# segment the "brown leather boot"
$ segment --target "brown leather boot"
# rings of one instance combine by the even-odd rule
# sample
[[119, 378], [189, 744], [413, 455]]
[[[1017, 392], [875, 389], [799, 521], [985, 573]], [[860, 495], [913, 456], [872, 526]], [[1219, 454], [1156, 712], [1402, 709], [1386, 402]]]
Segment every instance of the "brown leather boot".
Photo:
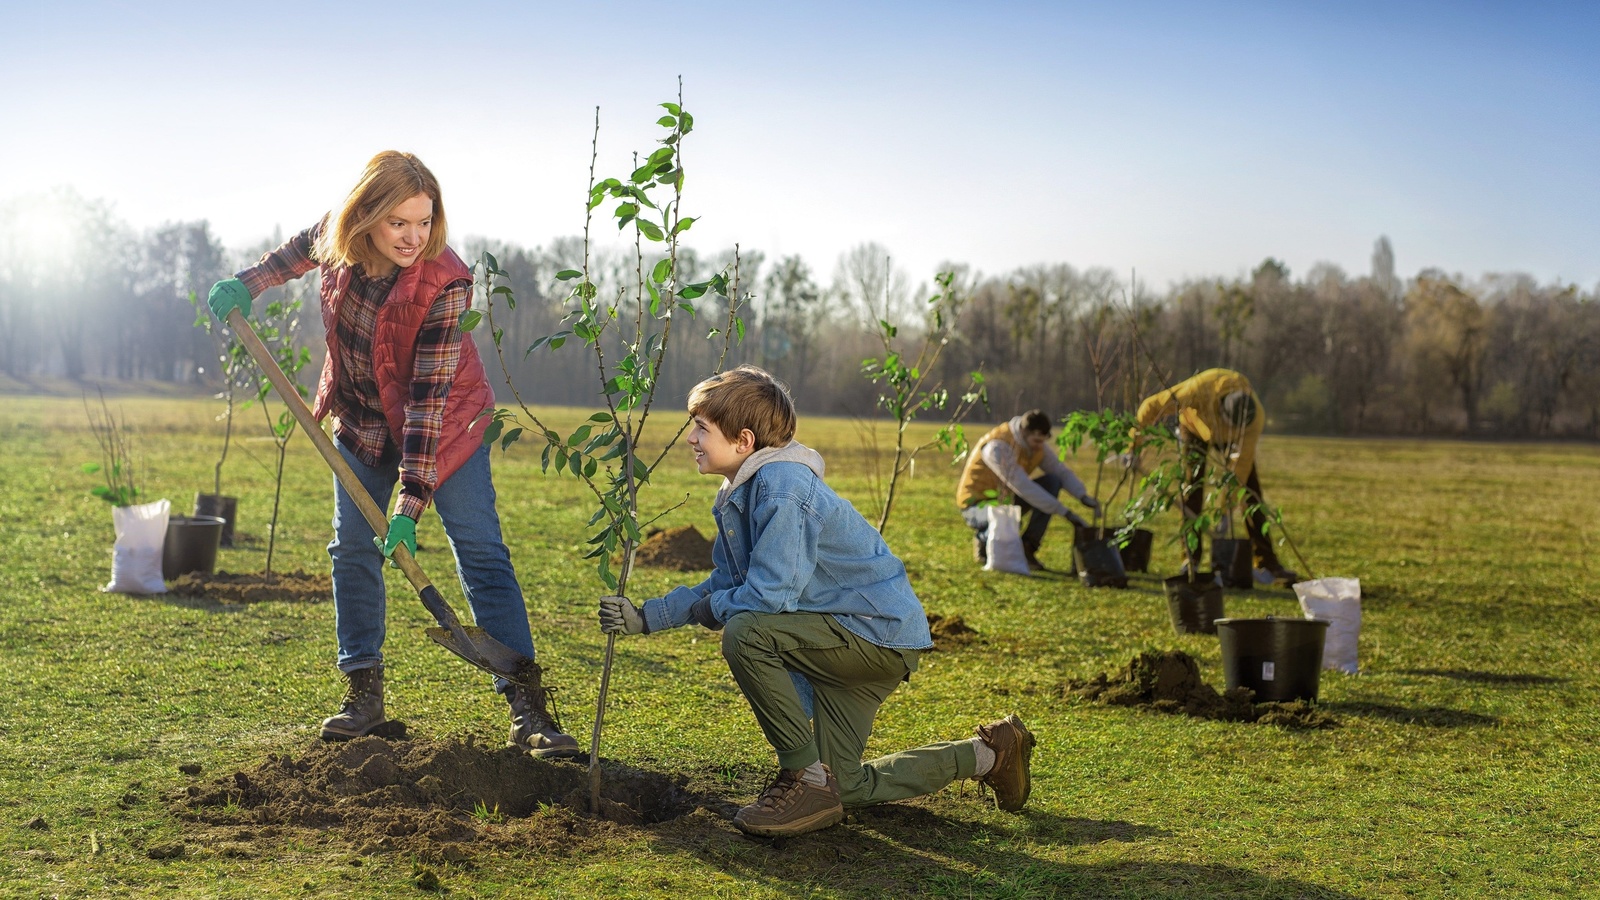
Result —
[[576, 738], [562, 732], [554, 716], [546, 707], [551, 689], [542, 686], [542, 671], [536, 664], [528, 663], [524, 670], [524, 683], [512, 685], [506, 696], [511, 709], [511, 718], [509, 743], [537, 757], [544, 758], [576, 757], [582, 754]]
[[348, 685], [339, 713], [322, 721], [321, 739], [329, 741], [343, 741], [363, 736], [386, 722], [383, 692], [383, 665], [378, 665], [343, 673]]
[[981, 726], [976, 731], [977, 736], [995, 752], [995, 760], [990, 771], [980, 778], [980, 782], [993, 790], [997, 806], [1004, 811], [1018, 811], [1025, 804], [1031, 791], [1031, 754], [1036, 743], [1035, 737], [1016, 715], [1008, 715], [1004, 719]]

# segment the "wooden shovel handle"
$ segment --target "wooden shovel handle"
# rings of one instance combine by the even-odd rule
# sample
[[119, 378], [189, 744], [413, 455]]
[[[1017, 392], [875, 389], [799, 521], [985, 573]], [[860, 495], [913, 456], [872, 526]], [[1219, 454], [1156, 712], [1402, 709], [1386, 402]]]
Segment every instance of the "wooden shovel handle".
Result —
[[[236, 308], [229, 312], [227, 321], [336, 476], [348, 495], [352, 498], [379, 539], [387, 536], [388, 520], [315, 418], [294, 384], [288, 378], [240, 311]], [[425, 603], [441, 626], [455, 631], [461, 628], [457, 615], [438, 594], [403, 543], [394, 552], [393, 559], [415, 589], [425, 597]], [[427, 602], [438, 597], [438, 603]]]

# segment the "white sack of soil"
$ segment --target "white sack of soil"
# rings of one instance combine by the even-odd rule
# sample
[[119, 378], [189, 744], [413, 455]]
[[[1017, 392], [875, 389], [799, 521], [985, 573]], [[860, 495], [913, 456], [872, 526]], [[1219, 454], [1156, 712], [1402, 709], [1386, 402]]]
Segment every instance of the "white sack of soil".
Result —
[[106, 592], [138, 594], [158, 594], [166, 591], [163, 575], [163, 548], [168, 521], [170, 505], [168, 500], [164, 499], [152, 503], [112, 508], [115, 536], [111, 582], [101, 589]]
[[1028, 576], [1032, 574], [1023, 550], [1020, 532], [1020, 507], [1010, 504], [987, 507], [988, 525], [986, 544], [987, 559], [984, 569]]
[[1325, 578], [1297, 583], [1293, 586], [1306, 617], [1330, 622], [1326, 635], [1323, 656], [1323, 668], [1337, 670], [1350, 674], [1358, 673], [1358, 641], [1361, 623], [1360, 584], [1357, 578]]

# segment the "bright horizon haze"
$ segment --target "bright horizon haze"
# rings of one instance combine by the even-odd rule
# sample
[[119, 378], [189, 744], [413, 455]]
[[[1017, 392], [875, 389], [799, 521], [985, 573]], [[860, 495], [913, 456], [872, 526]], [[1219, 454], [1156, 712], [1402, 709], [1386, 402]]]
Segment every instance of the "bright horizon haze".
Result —
[[134, 228], [205, 218], [230, 248], [300, 229], [339, 202], [373, 152], [396, 148], [417, 153], [441, 179], [454, 243], [479, 235], [533, 247], [580, 231], [595, 106], [601, 117], [598, 175], [627, 175], [633, 151], [652, 150], [659, 101], [676, 99], [678, 75], [697, 127], [685, 145], [685, 214], [700, 217], [687, 243], [710, 254], [739, 243], [768, 259], [799, 252], [826, 284], [841, 253], [866, 240], [881, 243], [914, 283], [928, 281], [941, 260], [965, 263], [988, 275], [1048, 262], [1108, 268], [1160, 290], [1189, 277], [1238, 277], [1270, 255], [1299, 275], [1324, 260], [1361, 276], [1379, 235], [1390, 237], [1402, 277], [1430, 266], [1470, 276], [1517, 271], [1594, 290], [1599, 280], [1600, 65], [1594, 62], [1600, 7], [1573, 3], [987, 3], [650, 4], [622, 2], [581, 5], [386, 3], [383, 14], [295, 2], [268, 5], [163, 3], [158, 10], [70, 1], [7, 6], [1, 15], [0, 204], [62, 185], [106, 202]]

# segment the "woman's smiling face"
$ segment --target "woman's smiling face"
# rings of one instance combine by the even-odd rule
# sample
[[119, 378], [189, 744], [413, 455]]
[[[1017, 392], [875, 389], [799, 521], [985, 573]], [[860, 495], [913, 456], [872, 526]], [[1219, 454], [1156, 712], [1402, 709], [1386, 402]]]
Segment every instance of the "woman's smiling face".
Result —
[[419, 257], [430, 237], [433, 219], [433, 200], [424, 193], [419, 193], [394, 207], [368, 235], [376, 251], [398, 268], [410, 267]]

